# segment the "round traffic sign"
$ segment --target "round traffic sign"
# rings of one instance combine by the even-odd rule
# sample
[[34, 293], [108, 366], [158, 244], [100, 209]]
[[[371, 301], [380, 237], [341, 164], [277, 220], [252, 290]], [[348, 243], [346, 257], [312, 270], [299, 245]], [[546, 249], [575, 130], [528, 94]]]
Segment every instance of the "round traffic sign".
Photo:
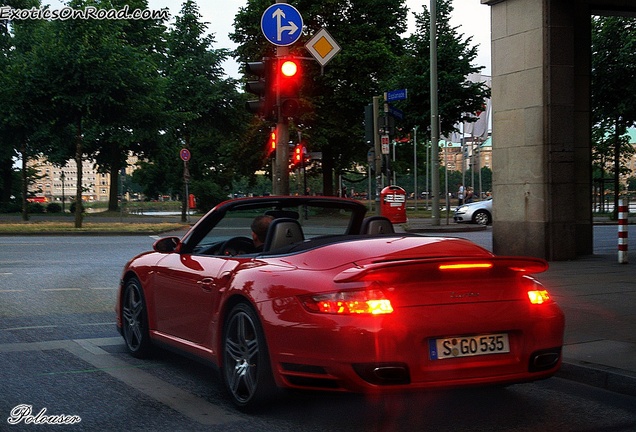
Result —
[[184, 161], [189, 161], [191, 157], [191, 154], [189, 150], [185, 148], [182, 148], [180, 152], [180, 158]]
[[296, 8], [286, 3], [275, 3], [266, 9], [261, 18], [261, 29], [266, 39], [271, 43], [278, 46], [287, 46], [296, 42], [300, 37], [302, 33], [303, 23], [302, 17]]

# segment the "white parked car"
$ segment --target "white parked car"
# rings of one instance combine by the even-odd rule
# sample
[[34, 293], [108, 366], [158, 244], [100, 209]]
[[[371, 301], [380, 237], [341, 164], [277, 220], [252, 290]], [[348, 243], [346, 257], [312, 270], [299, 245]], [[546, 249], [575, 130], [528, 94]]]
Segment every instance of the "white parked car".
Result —
[[482, 225], [488, 225], [492, 223], [492, 198], [489, 199], [461, 205], [456, 208], [454, 215], [455, 222], [460, 223], [476, 223]]

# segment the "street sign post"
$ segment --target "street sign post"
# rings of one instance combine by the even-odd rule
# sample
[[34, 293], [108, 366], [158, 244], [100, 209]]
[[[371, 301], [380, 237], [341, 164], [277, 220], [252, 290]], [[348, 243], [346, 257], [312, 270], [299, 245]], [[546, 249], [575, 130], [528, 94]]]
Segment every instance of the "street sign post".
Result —
[[303, 23], [302, 17], [296, 8], [286, 3], [275, 3], [266, 9], [261, 18], [261, 29], [266, 39], [271, 43], [277, 46], [289, 46], [296, 42], [300, 37], [302, 33]]

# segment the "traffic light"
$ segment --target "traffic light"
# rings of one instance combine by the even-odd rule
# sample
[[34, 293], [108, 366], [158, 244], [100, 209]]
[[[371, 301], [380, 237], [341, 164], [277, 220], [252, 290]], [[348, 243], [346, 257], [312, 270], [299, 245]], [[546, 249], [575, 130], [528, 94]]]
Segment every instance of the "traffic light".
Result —
[[248, 81], [246, 85], [246, 91], [257, 95], [259, 99], [253, 100], [246, 101], [246, 109], [251, 113], [259, 115], [267, 120], [275, 120], [274, 111], [275, 99], [275, 95], [272, 90], [273, 85], [272, 80], [272, 67], [273, 63], [271, 59], [264, 59], [259, 62], [247, 62], [245, 70], [247, 74], [258, 78], [255, 80]]
[[276, 148], [277, 136], [276, 129], [274, 126], [271, 130], [269, 139], [268, 144], [268, 154], [271, 154], [275, 152]]
[[295, 166], [302, 166], [304, 162], [306, 150], [304, 145], [302, 144], [297, 144], [294, 148], [293, 154], [292, 157], [292, 165]]
[[299, 60], [292, 58], [279, 58], [276, 71], [278, 94], [279, 115], [284, 118], [297, 116], [300, 112], [299, 94], [301, 85], [302, 73]]

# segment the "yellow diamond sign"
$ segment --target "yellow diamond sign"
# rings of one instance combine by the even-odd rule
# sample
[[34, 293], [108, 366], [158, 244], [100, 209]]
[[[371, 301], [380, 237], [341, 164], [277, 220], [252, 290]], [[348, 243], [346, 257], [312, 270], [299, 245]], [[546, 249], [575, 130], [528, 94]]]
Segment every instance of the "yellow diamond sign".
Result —
[[323, 28], [314, 35], [305, 45], [305, 47], [319, 63], [323, 66], [331, 60], [341, 49], [340, 47], [330, 34]]

